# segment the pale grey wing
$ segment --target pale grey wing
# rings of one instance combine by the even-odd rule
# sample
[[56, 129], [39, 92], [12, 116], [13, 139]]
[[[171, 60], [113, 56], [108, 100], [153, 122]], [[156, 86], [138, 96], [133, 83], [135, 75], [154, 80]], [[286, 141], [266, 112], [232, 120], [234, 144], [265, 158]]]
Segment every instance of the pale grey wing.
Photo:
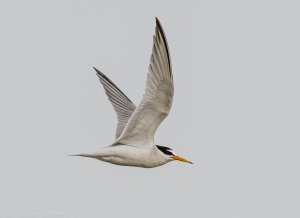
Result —
[[118, 123], [115, 137], [118, 138], [121, 134], [128, 121], [136, 107], [132, 102], [115, 84], [107, 77], [100, 71], [98, 69], [94, 68], [96, 71], [99, 78], [112, 105], [117, 114]]
[[145, 93], [141, 102], [136, 109], [129, 120], [122, 134], [118, 140], [120, 143], [138, 146], [153, 146], [154, 142], [154, 135], [158, 127], [168, 114], [171, 108], [174, 92], [173, 77], [172, 75], [171, 62], [167, 42], [161, 25], [158, 19], [156, 17], [156, 28], [155, 35], [153, 38], [154, 42], [146, 85]]

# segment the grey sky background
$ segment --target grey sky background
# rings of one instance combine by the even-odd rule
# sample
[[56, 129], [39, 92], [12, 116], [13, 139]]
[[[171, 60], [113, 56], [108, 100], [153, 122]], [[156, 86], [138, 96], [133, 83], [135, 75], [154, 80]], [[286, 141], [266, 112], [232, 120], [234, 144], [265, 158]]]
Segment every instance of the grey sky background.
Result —
[[[1, 103], [0, 110], [0, 217], [32, 216], [43, 217], [92, 218], [101, 217], [156, 218], [203, 217], [207, 218], [300, 217], [300, 178], [299, 173], [300, 159], [300, 104], [299, 100], [300, 58], [299, 1], [220, 1], [97, 1], [0, 1], [0, 99]], [[96, 150], [111, 143], [114, 139], [116, 116], [92, 67], [97, 67], [109, 77], [138, 105], [144, 91], [155, 25], [155, 15], [159, 18], [165, 30], [170, 47], [175, 85], [174, 104], [170, 115], [161, 125], [156, 135], [156, 143], [171, 147], [179, 154], [193, 161], [194, 165], [173, 162], [159, 168], [149, 169], [122, 167], [86, 158], [69, 157], [65, 155]]]

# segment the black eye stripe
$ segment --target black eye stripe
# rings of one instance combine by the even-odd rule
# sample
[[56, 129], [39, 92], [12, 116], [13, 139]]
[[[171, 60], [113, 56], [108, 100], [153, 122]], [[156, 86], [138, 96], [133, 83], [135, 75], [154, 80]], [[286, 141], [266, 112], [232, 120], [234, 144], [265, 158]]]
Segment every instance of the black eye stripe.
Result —
[[171, 153], [172, 149], [164, 146], [162, 146], [156, 145], [158, 149], [162, 152], [167, 155], [173, 155], [172, 151]]

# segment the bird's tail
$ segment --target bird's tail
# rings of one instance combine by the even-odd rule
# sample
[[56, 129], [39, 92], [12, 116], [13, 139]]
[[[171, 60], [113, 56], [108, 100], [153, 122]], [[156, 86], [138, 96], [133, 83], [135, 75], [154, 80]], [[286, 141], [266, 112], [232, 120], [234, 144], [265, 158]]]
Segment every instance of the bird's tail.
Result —
[[83, 154], [79, 154], [67, 155], [70, 156], [77, 156], [84, 157], [94, 158], [98, 157], [94, 154], [93, 154], [81, 153]]

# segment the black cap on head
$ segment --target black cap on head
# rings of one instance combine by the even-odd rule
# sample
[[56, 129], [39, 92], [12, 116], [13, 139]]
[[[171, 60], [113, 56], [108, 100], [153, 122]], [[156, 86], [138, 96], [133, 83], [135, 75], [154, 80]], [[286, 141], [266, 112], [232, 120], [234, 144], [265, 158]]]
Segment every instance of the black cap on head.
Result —
[[174, 155], [174, 153], [172, 149], [168, 147], [156, 145], [157, 148], [162, 152], [167, 155]]

